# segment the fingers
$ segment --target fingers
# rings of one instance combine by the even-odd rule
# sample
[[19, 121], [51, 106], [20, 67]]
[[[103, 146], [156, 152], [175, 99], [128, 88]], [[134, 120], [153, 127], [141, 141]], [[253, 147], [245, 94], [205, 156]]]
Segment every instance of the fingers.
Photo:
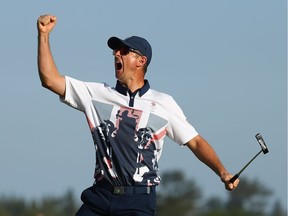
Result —
[[233, 176], [230, 174], [225, 174], [225, 175], [221, 177], [221, 181], [225, 184], [225, 188], [230, 191], [231, 191], [237, 188], [240, 182], [240, 181], [241, 180], [237, 179], [232, 183], [231, 184], [230, 180]]
[[41, 15], [38, 19], [38, 23], [39, 23], [44, 26], [46, 26], [51, 23], [56, 22], [56, 16], [50, 15]]
[[238, 180], [237, 178], [232, 184], [230, 181], [230, 179], [227, 183], [226, 181], [225, 184], [226, 189], [231, 191], [235, 189], [236, 187], [237, 189], [237, 187], [240, 182], [239, 178]]
[[38, 18], [37, 22], [38, 30], [43, 33], [48, 33], [53, 29], [56, 24], [57, 19], [56, 16], [50, 15], [42, 15]]

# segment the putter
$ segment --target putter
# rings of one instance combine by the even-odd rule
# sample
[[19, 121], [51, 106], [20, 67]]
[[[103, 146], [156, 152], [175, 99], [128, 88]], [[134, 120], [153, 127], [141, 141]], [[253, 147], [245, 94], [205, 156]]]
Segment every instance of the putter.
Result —
[[252, 162], [262, 151], [265, 154], [269, 152], [267, 147], [261, 134], [259, 133], [258, 132], [255, 136], [257, 140], [260, 145], [261, 149], [245, 166], [236, 174], [230, 179], [230, 182], [233, 183], [240, 175]]

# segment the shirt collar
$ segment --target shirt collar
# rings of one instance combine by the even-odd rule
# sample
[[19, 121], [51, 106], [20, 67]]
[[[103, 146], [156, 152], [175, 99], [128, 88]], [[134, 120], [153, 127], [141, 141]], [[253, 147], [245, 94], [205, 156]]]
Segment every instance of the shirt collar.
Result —
[[[135, 91], [135, 93], [138, 92], [140, 97], [144, 95], [150, 88], [150, 84], [149, 84], [148, 80], [144, 80], [144, 85], [139, 89]], [[127, 93], [131, 94], [130, 90], [128, 89], [124, 86], [117, 80], [116, 87], [115, 86], [116, 91], [117, 91], [122, 94], [125, 95], [127, 95]]]

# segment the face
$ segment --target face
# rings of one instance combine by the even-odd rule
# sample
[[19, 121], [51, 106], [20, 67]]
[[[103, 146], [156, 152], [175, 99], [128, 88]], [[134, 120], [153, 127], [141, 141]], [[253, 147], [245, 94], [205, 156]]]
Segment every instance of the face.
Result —
[[123, 46], [118, 49], [113, 51], [115, 68], [115, 75], [117, 79], [121, 82], [125, 84], [127, 80], [133, 76], [138, 66], [139, 58], [143, 57], [141, 53], [126, 46]]

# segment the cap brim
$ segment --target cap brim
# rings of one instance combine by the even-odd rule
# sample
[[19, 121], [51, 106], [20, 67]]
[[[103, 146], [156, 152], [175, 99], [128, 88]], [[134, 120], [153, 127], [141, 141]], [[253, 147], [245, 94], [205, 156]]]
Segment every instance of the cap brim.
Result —
[[116, 37], [111, 37], [107, 42], [108, 46], [113, 50], [115, 50], [119, 48], [120, 46], [124, 44], [122, 40]]
[[127, 42], [116, 37], [111, 37], [107, 42], [108, 46], [113, 50], [115, 50], [124, 45], [125, 45], [131, 48], [136, 48], [132, 46], [134, 45], [127, 43]]

